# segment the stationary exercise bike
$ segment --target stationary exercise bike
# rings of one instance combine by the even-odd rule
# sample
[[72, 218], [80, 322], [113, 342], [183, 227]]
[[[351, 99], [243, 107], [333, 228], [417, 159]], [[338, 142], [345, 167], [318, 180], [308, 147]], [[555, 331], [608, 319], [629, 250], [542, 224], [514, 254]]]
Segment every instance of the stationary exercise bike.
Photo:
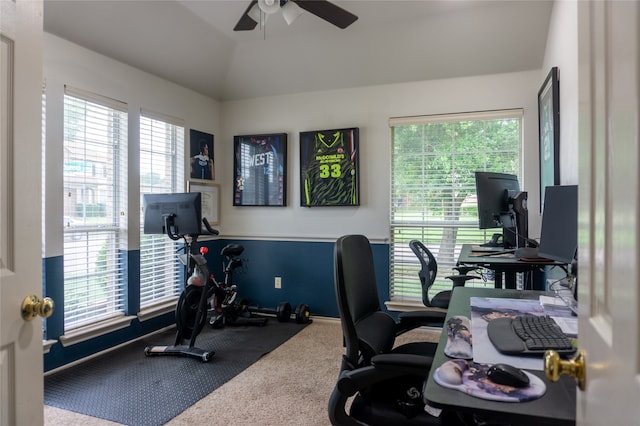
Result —
[[216, 283], [210, 319], [210, 323], [213, 328], [221, 328], [227, 325], [252, 325], [263, 326], [268, 322], [268, 317], [263, 315], [275, 316], [278, 322], [288, 322], [294, 314], [295, 321], [300, 324], [307, 324], [310, 320], [310, 310], [308, 305], [299, 303], [294, 312], [289, 302], [282, 302], [274, 309], [250, 305], [246, 299], [239, 298], [236, 285], [233, 280], [233, 271], [243, 266], [243, 260], [238, 257], [244, 252], [244, 246], [237, 244], [229, 244], [222, 249], [221, 253], [227, 260], [225, 265], [223, 261], [223, 269], [225, 276], [223, 283]]
[[[189, 234], [190, 242], [185, 235], [174, 233], [175, 226], [172, 222], [175, 215], [164, 215], [166, 234], [173, 240], [183, 239], [185, 243], [185, 254], [178, 256], [185, 266], [187, 279], [186, 286], [179, 298], [175, 311], [177, 332], [174, 345], [168, 346], [150, 346], [145, 348], [144, 352], [146, 356], [157, 356], [161, 355], [195, 357], [207, 363], [215, 353], [194, 346], [196, 338], [203, 328], [207, 321], [207, 300], [213, 297], [218, 285], [209, 273], [204, 256], [207, 252], [206, 247], [199, 247], [197, 240], [201, 234]], [[206, 218], [201, 218], [207, 232], [203, 235], [218, 235], [218, 231], [211, 228]], [[184, 343], [188, 340], [188, 344]]]
[[239, 257], [244, 250], [244, 246], [237, 244], [229, 244], [222, 249], [221, 253], [227, 260], [226, 265], [223, 261], [223, 271], [225, 275], [223, 283], [216, 283], [214, 292], [212, 313], [209, 321], [213, 328], [221, 328], [227, 325], [251, 325], [264, 326], [269, 319], [265, 317], [254, 317], [249, 307], [247, 301], [238, 297], [237, 286], [233, 281], [233, 271], [242, 266], [244, 262]]
[[[179, 298], [175, 311], [177, 332], [174, 344], [170, 346], [150, 346], [145, 348], [144, 353], [148, 356], [166, 355], [195, 357], [207, 363], [215, 353], [195, 347], [196, 338], [206, 324], [209, 312], [209, 304], [211, 301], [211, 324], [215, 329], [227, 325], [265, 325], [269, 320], [265, 317], [254, 317], [252, 311], [259, 308], [249, 307], [246, 301], [238, 298], [237, 287], [233, 282], [233, 271], [242, 265], [242, 260], [238, 257], [244, 250], [244, 246], [237, 244], [229, 244], [222, 249], [221, 254], [226, 257], [227, 263], [223, 265], [225, 277], [223, 283], [218, 283], [208, 269], [204, 255], [208, 251], [206, 247], [199, 247], [197, 240], [200, 235], [218, 235], [218, 231], [211, 228], [206, 218], [200, 219], [200, 207], [201, 201], [199, 193], [187, 193], [183, 194], [144, 194], [144, 232], [151, 234], [165, 234], [172, 240], [184, 240], [185, 253], [178, 257], [185, 266], [186, 285]], [[276, 311], [277, 319], [282, 322], [290, 320], [291, 306], [284, 301]], [[310, 313], [307, 305], [301, 304], [296, 310], [296, 321], [303, 324], [309, 321]], [[207, 230], [203, 232], [201, 222]], [[262, 309], [263, 313], [269, 313], [267, 309]]]

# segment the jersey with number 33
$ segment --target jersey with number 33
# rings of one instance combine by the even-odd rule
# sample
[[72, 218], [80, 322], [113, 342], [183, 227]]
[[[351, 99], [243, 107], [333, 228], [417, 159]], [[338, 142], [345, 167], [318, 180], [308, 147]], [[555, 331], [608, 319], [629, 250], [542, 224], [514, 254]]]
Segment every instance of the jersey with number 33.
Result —
[[304, 185], [303, 192], [305, 206], [357, 205], [356, 134], [354, 129], [324, 132], [317, 132], [313, 135], [314, 139], [311, 145], [313, 148], [306, 153], [306, 168], [303, 178]]

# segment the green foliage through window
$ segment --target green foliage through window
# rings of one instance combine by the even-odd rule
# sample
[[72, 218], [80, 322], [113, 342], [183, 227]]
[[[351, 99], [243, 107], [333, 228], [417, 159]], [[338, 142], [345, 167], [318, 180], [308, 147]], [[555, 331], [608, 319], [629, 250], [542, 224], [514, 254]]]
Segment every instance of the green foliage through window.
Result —
[[391, 300], [421, 300], [420, 282], [417, 275], [420, 268], [417, 260], [407, 245], [411, 239], [420, 239], [434, 254], [438, 262], [438, 276], [434, 292], [450, 286], [450, 282], [443, 277], [452, 274], [462, 244], [482, 242], [486, 240], [485, 230], [478, 229], [475, 183], [474, 171], [493, 171], [520, 175], [521, 163], [522, 110], [508, 110], [470, 114], [391, 119], [392, 139], [391, 226]]

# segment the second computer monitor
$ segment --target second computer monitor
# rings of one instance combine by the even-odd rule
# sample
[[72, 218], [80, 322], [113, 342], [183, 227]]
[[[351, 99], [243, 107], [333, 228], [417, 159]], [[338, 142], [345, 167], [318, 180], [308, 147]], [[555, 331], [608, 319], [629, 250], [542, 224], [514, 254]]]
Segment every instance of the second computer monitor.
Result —
[[576, 184], [565, 186], [550, 186], [546, 187], [539, 249], [538, 256], [567, 264], [571, 264], [576, 252], [577, 246], [578, 188]]
[[509, 211], [508, 199], [509, 193], [514, 194], [520, 190], [517, 176], [511, 174], [477, 171], [475, 175], [478, 210], [479, 228], [484, 229], [494, 228], [504, 226], [499, 217]]
[[516, 248], [528, 246], [528, 225], [527, 192], [521, 192], [517, 176], [512, 174], [481, 171], [475, 171], [479, 226], [480, 229], [503, 228], [503, 247], [508, 248]]

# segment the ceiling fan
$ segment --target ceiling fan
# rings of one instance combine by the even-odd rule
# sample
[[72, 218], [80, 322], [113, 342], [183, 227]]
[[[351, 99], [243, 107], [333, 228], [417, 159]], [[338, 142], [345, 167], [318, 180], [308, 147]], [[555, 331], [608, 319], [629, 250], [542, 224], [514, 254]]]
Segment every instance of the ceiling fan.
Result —
[[358, 19], [358, 17], [327, 0], [252, 0], [240, 19], [234, 27], [234, 31], [244, 31], [253, 30], [261, 19], [260, 17], [263, 12], [266, 16], [277, 12], [281, 10], [286, 21], [289, 25], [305, 10], [334, 25], [342, 29], [346, 28]]

